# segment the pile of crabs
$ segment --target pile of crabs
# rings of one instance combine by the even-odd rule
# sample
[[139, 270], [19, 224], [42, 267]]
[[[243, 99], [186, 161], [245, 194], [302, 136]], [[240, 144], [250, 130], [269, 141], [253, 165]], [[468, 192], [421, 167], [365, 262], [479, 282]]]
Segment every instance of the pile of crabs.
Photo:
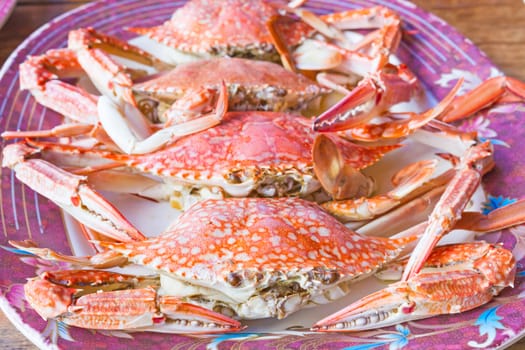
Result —
[[[82, 224], [96, 240], [97, 255], [82, 257], [64, 255], [28, 241], [10, 243], [45, 259], [65, 261], [78, 266], [78, 270], [44, 273], [25, 284], [27, 302], [45, 319], [56, 318], [68, 324], [91, 329], [126, 329], [184, 333], [237, 331], [244, 328], [237, 319], [282, 318], [302, 308], [328, 303], [348, 293], [352, 282], [371, 275], [394, 261], [405, 269], [399, 281], [312, 325], [313, 331], [350, 331], [386, 326], [413, 319], [469, 310], [487, 302], [504, 288], [513, 284], [516, 264], [511, 252], [499, 245], [480, 242], [436, 246], [441, 237], [456, 228], [484, 232], [519, 224], [524, 220], [521, 200], [486, 216], [466, 209], [483, 176], [495, 166], [491, 145], [448, 124], [495, 103], [525, 99], [525, 84], [507, 77], [492, 78], [465, 95], [456, 96], [461, 80], [442, 101], [427, 111], [392, 112], [392, 107], [422, 97], [423, 91], [414, 73], [393, 58], [402, 36], [400, 16], [385, 7], [375, 7], [317, 16], [301, 7], [303, 2], [269, 3], [260, 0], [190, 1], [176, 11], [168, 22], [152, 28], [129, 28], [162, 48], [161, 55], [86, 27], [69, 32], [68, 46], [28, 58], [20, 67], [20, 87], [29, 90], [38, 102], [64, 116], [64, 124], [49, 130], [6, 131], [3, 138], [25, 140], [7, 145], [3, 151], [3, 166], [11, 168], [20, 181], [54, 202]], [[159, 236], [147, 239], [99, 190], [127, 192], [158, 201], [166, 200], [183, 213]], [[435, 153], [436, 157], [396, 169], [389, 190], [380, 194], [366, 169], [400, 148], [417, 147], [422, 141], [434, 147], [455, 145]], [[120, 274], [105, 269], [130, 264], [141, 265], [153, 272], [147, 275]]]

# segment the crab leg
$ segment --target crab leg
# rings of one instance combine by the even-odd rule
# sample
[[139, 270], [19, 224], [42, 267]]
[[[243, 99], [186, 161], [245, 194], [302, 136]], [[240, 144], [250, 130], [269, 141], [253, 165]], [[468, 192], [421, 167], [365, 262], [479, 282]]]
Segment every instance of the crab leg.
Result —
[[74, 51], [67, 49], [58, 49], [54, 50], [50, 50], [43, 55], [30, 57], [20, 65], [20, 88], [24, 90], [28, 89], [39, 103], [73, 120], [83, 123], [94, 124], [98, 121], [98, 117], [96, 107], [98, 97], [87, 92], [80, 88], [58, 80], [60, 78], [78, 77], [84, 74]]
[[104, 95], [118, 100], [122, 99], [134, 105], [135, 101], [131, 89], [133, 83], [130, 75], [124, 66], [112, 59], [109, 54], [120, 56], [151, 67], [162, 67], [162, 65], [148, 53], [124, 41], [118, 39], [98, 32], [91, 28], [84, 28], [75, 30], [69, 32], [68, 41], [68, 47], [76, 53], [78, 61], [97, 88]]
[[388, 57], [383, 55], [378, 55], [371, 57], [365, 54], [355, 51], [349, 50], [339, 46], [323, 41], [312, 39], [307, 39], [299, 46], [292, 53], [296, 68], [303, 70], [324, 70], [333, 69], [348, 74], [356, 74], [362, 76], [367, 76], [381, 70], [388, 62]]
[[519, 80], [508, 77], [501, 76], [489, 79], [479, 85], [479, 86], [465, 94], [456, 98], [452, 104], [450, 111], [441, 118], [444, 122], [450, 122], [470, 116], [482, 109], [498, 103], [521, 101], [525, 101], [525, 84]]
[[445, 234], [452, 230], [455, 224], [461, 217], [463, 211], [475, 190], [480, 184], [482, 175], [491, 168], [492, 150], [489, 142], [470, 147], [462, 161], [461, 167], [449, 183], [441, 198], [436, 205], [429, 218], [428, 225], [424, 233], [409, 260], [403, 276], [404, 281], [409, 279], [419, 272], [428, 256], [439, 241]]
[[[87, 28], [75, 30], [69, 33], [68, 49], [51, 50], [41, 56], [30, 57], [20, 66], [20, 84], [22, 89], [29, 89], [38, 102], [77, 122], [95, 125], [99, 122], [99, 112], [97, 108], [99, 97], [91, 94], [81, 88], [57, 79], [73, 77], [77, 78], [87, 74], [102, 93], [118, 101], [122, 99], [133, 105], [135, 104], [131, 89], [132, 83], [131, 77], [125, 67], [113, 60], [107, 53], [113, 53], [156, 68], [163, 66], [147, 53], [127, 43]], [[81, 126], [77, 128], [70, 126], [66, 129], [31, 132], [9, 132], [6, 136], [10, 138], [20, 137], [69, 136], [73, 136], [81, 134], [85, 127]], [[130, 112], [128, 116], [136, 126], [137, 133], [143, 137], [152, 132], [149, 123], [142, 114]], [[101, 135], [102, 140], [107, 139], [106, 135]]]
[[243, 328], [239, 322], [202, 307], [183, 302], [174, 297], [158, 295], [156, 290], [159, 284], [158, 277], [141, 277], [94, 270], [75, 270], [52, 273], [48, 271], [35, 279], [29, 281], [24, 287], [26, 298], [30, 304], [44, 319], [57, 318], [67, 324], [83, 328], [98, 329], [116, 329], [167, 332], [168, 333], [216, 333], [236, 331]]
[[274, 15], [270, 19], [266, 24], [267, 29], [271, 39], [272, 43], [280, 57], [283, 67], [288, 70], [292, 72], [297, 72], [292, 56], [291, 52], [288, 47], [278, 28], [278, 22], [281, 16]]
[[395, 52], [401, 40], [401, 20], [398, 14], [387, 8], [380, 6], [373, 7], [339, 12], [321, 16], [321, 19], [325, 22], [332, 25], [340, 30], [363, 29], [368, 29], [379, 28], [377, 31], [373, 32], [365, 37], [353, 50], [361, 49], [365, 46], [370, 46], [369, 56], [375, 56], [378, 54], [383, 54], [388, 55]]
[[[338, 45], [332, 45], [324, 41], [306, 40], [293, 54], [298, 68], [306, 70], [323, 70], [337, 67], [338, 70], [343, 70], [365, 76], [372, 72], [376, 72], [388, 62], [388, 56], [397, 50], [401, 38], [400, 19], [398, 15], [387, 8], [381, 7], [346, 11], [322, 16], [318, 16], [304, 9], [293, 9], [288, 6], [288, 10], [296, 15], [326, 37], [336, 41]], [[380, 28], [367, 35], [356, 44], [352, 44], [344, 34], [344, 30], [361, 29], [371, 29]], [[322, 50], [316, 49], [316, 46], [321, 46]]]
[[226, 94], [221, 85], [217, 90], [213, 88], [202, 87], [188, 90], [182, 97], [174, 102], [161, 116], [161, 120], [165, 121], [163, 127], [167, 127], [176, 124], [180, 124], [187, 121], [201, 117], [205, 113], [218, 108], [214, 108], [214, 104], [218, 104], [220, 99], [226, 97], [220, 94]]
[[373, 218], [389, 211], [394, 208], [415, 198], [422, 194], [445, 184], [453, 177], [453, 171], [446, 172], [435, 178], [430, 179], [435, 170], [437, 163], [432, 161], [421, 161], [408, 166], [412, 171], [388, 193], [371, 197], [361, 197], [354, 199], [324, 202], [322, 207], [342, 221], [359, 221]]
[[[84, 28], [69, 32], [68, 41], [68, 47], [76, 53], [79, 64], [83, 67], [86, 73], [90, 78], [92, 82], [103, 95], [111, 99], [116, 103], [126, 102], [130, 105], [127, 117], [136, 125], [136, 131], [139, 135], [144, 136], [151, 133], [150, 122], [136, 109], [136, 102], [132, 90], [133, 83], [131, 76], [123, 65], [119, 63], [109, 56], [110, 53], [133, 60], [139, 63], [153, 67], [158, 63], [153, 57], [146, 52], [134, 46], [113, 37], [105, 35], [96, 31], [91, 28]], [[101, 112], [99, 107], [98, 112], [99, 118]]]
[[173, 142], [179, 138], [187, 135], [208, 129], [220, 123], [228, 108], [227, 88], [224, 82], [222, 82], [216, 107], [214, 112], [186, 121], [171, 126], [165, 127], [150, 135], [142, 139], [134, 133], [126, 118], [130, 114], [125, 112], [126, 106], [130, 106], [126, 102], [116, 103], [110, 99], [103, 96], [99, 99], [98, 107], [100, 116], [100, 120], [105, 130], [115, 143], [125, 152], [129, 154], [142, 154], [152, 152], [169, 143]]
[[500, 246], [481, 242], [444, 246], [436, 248], [425, 264], [425, 268], [418, 274], [407, 280], [395, 283], [352, 304], [340, 311], [316, 323], [312, 329], [318, 331], [356, 331], [388, 326], [406, 321], [438, 315], [463, 312], [487, 303], [505, 287], [513, 286], [516, 266], [512, 253]]
[[37, 192], [53, 201], [83, 224], [112, 238], [122, 241], [144, 240], [145, 238], [118, 210], [95, 191], [88, 186], [85, 177], [74, 175], [44, 160], [30, 158], [39, 151], [22, 143], [8, 145], [4, 148], [2, 166], [12, 168], [19, 180]]
[[[370, 221], [363, 224], [356, 229], [356, 232], [363, 235], [387, 237], [420, 223], [425, 221], [444, 191], [445, 185], [435, 188], [414, 199], [410, 200], [396, 208]], [[423, 229], [421, 233], [425, 230]]]
[[87, 124], [71, 123], [66, 123], [68, 124], [63, 124], [48, 130], [22, 131], [7, 131], [2, 133], [1, 136], [2, 138], [7, 140], [17, 138], [29, 138], [52, 137], [67, 137], [80, 135], [87, 134], [92, 131], [95, 126]]
[[525, 200], [520, 200], [497, 209], [486, 215], [476, 212], [464, 212], [461, 219], [457, 222], [456, 227], [458, 229], [466, 229], [480, 232], [484, 232], [500, 230], [506, 228], [520, 224], [525, 223], [525, 219], [524, 215], [525, 211]]
[[345, 130], [359, 126], [373, 118], [382, 114], [392, 106], [398, 103], [409, 101], [418, 91], [418, 83], [416, 77], [403, 65], [399, 66], [387, 65], [379, 72], [364, 79], [346, 96], [336, 104], [316, 118], [313, 125], [314, 130], [321, 132], [331, 132]]
[[298, 16], [301, 20], [309, 25], [313, 28], [318, 32], [325, 36], [325, 37], [343, 42], [346, 42], [343, 32], [336, 27], [331, 25], [328, 21], [323, 20], [323, 18], [318, 16], [311, 12], [305, 9], [289, 6], [285, 9], [290, 12]]

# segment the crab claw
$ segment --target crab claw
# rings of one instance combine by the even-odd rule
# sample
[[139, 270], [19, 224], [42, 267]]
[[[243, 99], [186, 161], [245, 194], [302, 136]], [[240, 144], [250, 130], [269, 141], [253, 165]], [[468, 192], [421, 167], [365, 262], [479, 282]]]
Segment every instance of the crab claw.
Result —
[[358, 125], [369, 120], [371, 115], [373, 115], [377, 108], [377, 104], [380, 99], [380, 94], [373, 80], [365, 79], [349, 94], [332, 107], [315, 119], [313, 123], [313, 130], [320, 132], [332, 132], [344, 130], [350, 127]]
[[499, 246], [482, 242], [444, 246], [437, 248], [426, 265], [426, 269], [412, 279], [395, 283], [384, 289], [365, 297], [342, 310], [314, 324], [313, 330], [328, 332], [363, 330], [394, 325], [403, 322], [444, 314], [449, 314], [463, 312], [487, 303], [504, 288], [513, 285], [516, 264], [511, 252]]
[[318, 134], [315, 139], [312, 151], [314, 170], [323, 188], [335, 199], [351, 198], [365, 196], [369, 196], [373, 190], [374, 186], [374, 181], [358, 171], [378, 160], [386, 153], [400, 147], [400, 145], [390, 145], [366, 147], [354, 143], [332, 134]]
[[[399, 139], [407, 136], [426, 125], [431, 124], [435, 127], [445, 128], [440, 121], [438, 126], [436, 119], [446, 114], [454, 100], [459, 89], [463, 81], [462, 77], [442, 101], [433, 107], [421, 113], [410, 112], [392, 113], [385, 117], [385, 121], [374, 120], [373, 122], [362, 124], [345, 131], [346, 136], [354, 140], [369, 142], [390, 139]], [[451, 136], [453, 131], [448, 131]]]
[[419, 91], [419, 86], [416, 77], [404, 65], [396, 66], [388, 64], [379, 72], [364, 79], [345, 97], [329, 109], [320, 115], [314, 120], [313, 129], [319, 132], [334, 132], [349, 129], [360, 125], [381, 114], [395, 104], [408, 101]]
[[[160, 299], [160, 310], [166, 317], [169, 322], [165, 321], [160, 331], [165, 332], [168, 330], [174, 333], [180, 333], [184, 332], [191, 333], [216, 333], [240, 331], [245, 328], [240, 322], [218, 313], [212, 311], [200, 306], [180, 301], [178, 298], [163, 295]], [[154, 331], [155, 329], [149, 329]]]
[[18, 179], [32, 189], [54, 202], [83, 224], [112, 238], [121, 241], [136, 241], [146, 239], [116, 208], [99, 194], [87, 185], [86, 177], [71, 174], [56, 166], [44, 160], [30, 158], [34, 155], [38, 154], [40, 150], [23, 143], [17, 143], [6, 146], [3, 150], [2, 166], [13, 169]]
[[117, 103], [104, 96], [101, 96], [98, 103], [98, 107], [101, 123], [108, 134], [115, 143], [125, 152], [129, 154], [143, 154], [155, 151], [181, 137], [208, 129], [220, 123], [224, 116], [228, 108], [228, 94], [226, 86], [223, 80], [220, 86], [218, 93], [217, 102], [214, 111], [210, 113], [201, 115], [197, 118], [182, 122], [171, 126], [165, 127], [150, 135], [141, 139], [136, 136], [135, 129], [129, 124], [130, 114], [140, 115], [140, 111], [124, 101]]
[[135, 276], [96, 270], [73, 270], [69, 271], [47, 272], [27, 283], [24, 287], [26, 298], [30, 304], [44, 319], [57, 318], [69, 325], [85, 328], [110, 330], [115, 329], [150, 331], [169, 333], [217, 333], [241, 330], [243, 328], [239, 322], [230, 318], [202, 307], [187, 303], [170, 296], [158, 296], [156, 289], [158, 285], [158, 277]]

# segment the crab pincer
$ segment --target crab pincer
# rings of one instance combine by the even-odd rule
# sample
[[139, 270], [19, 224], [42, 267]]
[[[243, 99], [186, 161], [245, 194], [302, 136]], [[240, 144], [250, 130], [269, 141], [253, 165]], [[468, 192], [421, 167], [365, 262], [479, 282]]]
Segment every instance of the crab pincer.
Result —
[[[313, 129], [319, 132], [343, 132], [348, 137], [355, 140], [370, 142], [387, 139], [397, 139], [405, 137], [434, 120], [447, 114], [463, 81], [462, 78], [437, 105], [421, 113], [410, 112], [406, 113], [393, 113], [388, 110], [399, 103], [409, 101], [417, 96], [418, 83], [413, 75], [411, 79], [408, 74], [398, 67], [396, 73], [386, 71], [362, 80], [357, 87], [337, 103], [316, 118], [313, 123]], [[383, 120], [378, 120], [374, 118], [383, 118]]]
[[42, 159], [34, 159], [33, 155], [38, 154], [39, 150], [22, 143], [7, 145], [3, 151], [2, 166], [12, 168], [17, 178], [25, 184], [53, 201], [64, 210], [72, 215], [83, 224], [98, 231], [104, 232], [108, 236], [122, 241], [141, 240], [146, 239], [114, 206], [88, 185], [86, 177], [72, 174]]
[[486, 303], [507, 286], [513, 286], [516, 266], [516, 262], [511, 252], [498, 245], [480, 242], [443, 246], [436, 248], [425, 264], [425, 269], [410, 279], [391, 284], [386, 288], [369, 295], [316, 323], [312, 330], [326, 332], [353, 331], [364, 330], [388, 326], [412, 320], [445, 314], [464, 312]]
[[167, 333], [218, 333], [243, 330], [240, 322], [202, 307], [182, 301], [176, 297], [158, 295], [158, 277], [142, 277], [96, 270], [71, 270], [69, 271], [46, 272], [28, 282], [24, 287], [27, 300], [44, 319], [56, 318], [69, 325], [92, 329], [157, 331]]

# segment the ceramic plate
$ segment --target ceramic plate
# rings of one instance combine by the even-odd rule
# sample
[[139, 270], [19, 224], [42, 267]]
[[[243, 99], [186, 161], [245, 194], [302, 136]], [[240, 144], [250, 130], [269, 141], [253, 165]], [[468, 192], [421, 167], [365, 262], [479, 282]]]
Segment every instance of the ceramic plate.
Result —
[[[271, 349], [318, 349], [322, 348], [369, 349], [373, 348], [414, 349], [442, 347], [465, 348], [501, 348], [518, 340], [525, 332], [525, 292], [523, 264], [525, 254], [524, 227], [518, 227], [484, 236], [483, 239], [493, 242], [499, 241], [512, 250], [519, 261], [517, 279], [513, 289], [507, 289], [490, 303], [478, 309], [458, 315], [437, 317], [367, 332], [348, 334], [317, 334], [299, 330], [289, 324], [307, 327], [312, 323], [300, 314], [287, 323], [268, 321], [241, 333], [198, 337], [149, 333], [132, 333], [112, 331], [90, 331], [67, 326], [55, 321], [43, 321], [27, 304], [23, 295], [23, 284], [27, 278], [48, 270], [55, 270], [62, 267], [30, 256], [15, 255], [8, 245], [8, 240], [32, 239], [41, 245], [66, 253], [71, 253], [64, 217], [55, 205], [19, 183], [11, 171], [2, 168], [0, 214], [3, 234], [1, 238], [0, 303], [2, 309], [19, 330], [41, 348], [84, 349], [88, 347], [103, 349], [149, 348], [162, 349], [202, 348], [217, 349], [243, 348]], [[2, 69], [0, 80], [0, 130], [6, 130], [47, 128], [58, 123], [59, 117], [54, 113], [43, 108], [26, 92], [20, 92], [18, 84], [18, 65], [28, 55], [40, 54], [49, 49], [65, 46], [68, 31], [74, 28], [92, 26], [102, 31], [126, 38], [132, 37], [123, 28], [127, 26], [152, 26], [166, 20], [183, 1], [163, 0], [152, 1], [128, 0], [109, 1], [91, 3], [57, 18], [30, 36], [11, 56]], [[310, 0], [307, 6], [317, 14], [367, 6], [374, 4], [388, 6], [397, 11], [404, 19], [404, 35], [398, 57], [418, 74], [432, 99], [441, 99], [461, 76], [465, 79], [463, 91], [473, 88], [485, 79], [502, 74], [474, 45], [441, 20], [419, 9], [407, 1], [369, 1], [347, 0], [332, 1]], [[460, 125], [464, 130], [477, 130], [480, 136], [495, 143], [497, 168], [484, 178], [484, 186], [488, 199], [483, 210], [488, 211], [525, 196], [525, 156], [516, 151], [516, 143], [525, 138], [525, 107], [521, 103], [495, 107], [476, 116]], [[320, 313], [326, 313], [331, 306], [317, 308]], [[363, 293], [357, 285], [354, 293]]]

